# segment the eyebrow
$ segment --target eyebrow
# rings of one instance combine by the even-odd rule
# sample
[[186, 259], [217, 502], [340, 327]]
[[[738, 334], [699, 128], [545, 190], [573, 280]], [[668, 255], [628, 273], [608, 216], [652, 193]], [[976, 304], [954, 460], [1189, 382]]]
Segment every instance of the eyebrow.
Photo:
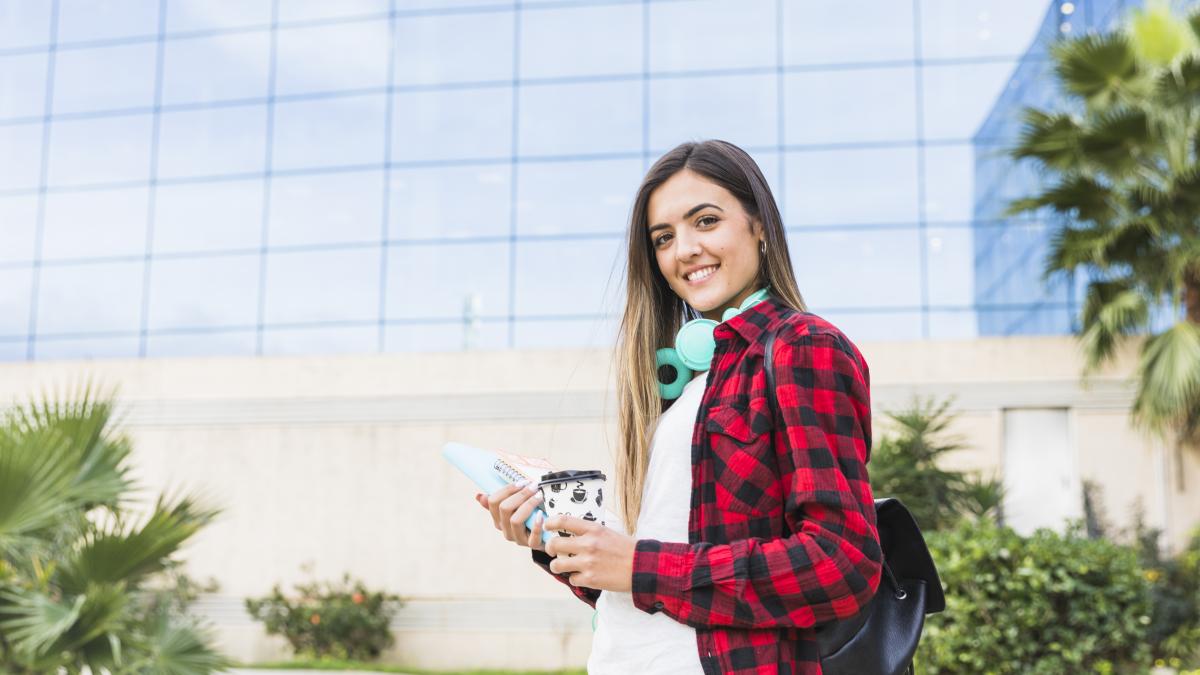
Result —
[[[705, 208], [713, 208], [723, 213], [723, 209], [714, 204], [708, 203], [702, 203], [693, 207], [684, 214], [683, 218], [686, 220], [698, 212]], [[658, 230], [670, 226], [666, 223], [660, 223], [652, 226], [647, 230], [651, 234]]]

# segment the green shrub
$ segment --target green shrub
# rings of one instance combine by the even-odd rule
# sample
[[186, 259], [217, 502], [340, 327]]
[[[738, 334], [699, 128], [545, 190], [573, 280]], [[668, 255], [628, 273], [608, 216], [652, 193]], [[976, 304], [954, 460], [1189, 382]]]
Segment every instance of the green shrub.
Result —
[[1148, 638], [1154, 660], [1174, 667], [1185, 666], [1200, 669], [1200, 527], [1193, 532], [1188, 546], [1172, 558], [1162, 558], [1158, 544], [1161, 530], [1142, 527], [1139, 519], [1139, 541], [1145, 576], [1151, 585], [1152, 610]]
[[1151, 618], [1150, 587], [1140, 565], [1136, 549], [1082, 536], [1082, 523], [1072, 523], [1064, 536], [1042, 528], [1028, 538], [983, 519], [975, 522], [964, 521], [951, 530], [926, 534], [946, 592], [946, 612], [929, 616], [918, 657], [919, 672], [984, 674], [1143, 673], [1151, 659], [1146, 639]]
[[318, 582], [295, 585], [293, 596], [286, 596], [276, 584], [268, 597], [245, 600], [247, 611], [256, 619], [263, 622], [268, 633], [282, 635], [290, 644], [297, 656], [320, 659], [328, 657], [340, 659], [369, 660], [377, 659], [395, 641], [389, 626], [392, 618], [403, 603], [400, 597], [382, 592], [369, 591], [360, 581], [352, 580], [347, 573], [338, 583]]

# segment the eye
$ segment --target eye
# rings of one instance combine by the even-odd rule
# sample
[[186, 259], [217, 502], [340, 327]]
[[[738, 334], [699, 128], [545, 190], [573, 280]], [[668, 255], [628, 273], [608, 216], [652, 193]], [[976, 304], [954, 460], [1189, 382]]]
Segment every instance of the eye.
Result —
[[669, 233], [665, 233], [660, 235], [654, 239], [653, 243], [655, 247], [661, 246], [664, 242], [666, 237], [673, 236]]
[[697, 225], [703, 225], [707, 223], [711, 224], [715, 224], [719, 220], [716, 216], [712, 215], [701, 216], [697, 221]]

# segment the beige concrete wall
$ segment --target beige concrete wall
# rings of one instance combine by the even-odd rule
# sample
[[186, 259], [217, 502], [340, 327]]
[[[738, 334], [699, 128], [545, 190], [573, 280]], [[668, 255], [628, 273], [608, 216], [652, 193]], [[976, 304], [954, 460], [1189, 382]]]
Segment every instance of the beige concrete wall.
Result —
[[[286, 655], [282, 641], [266, 638], [241, 610], [241, 599], [306, 578], [302, 564], [317, 578], [333, 578], [347, 571], [369, 583], [412, 598], [395, 623], [398, 641], [391, 658], [418, 668], [581, 666], [589, 650], [591, 611], [529, 562], [526, 551], [503, 541], [472, 497], [472, 485], [438, 457], [447, 439], [549, 457], [559, 466], [611, 468], [610, 450], [615, 428], [608, 354], [599, 350], [382, 355], [309, 358], [125, 360], [0, 364], [0, 401], [67, 387], [85, 377], [118, 387], [124, 426], [135, 442], [136, 475], [149, 488], [199, 490], [225, 513], [185, 551], [191, 574], [218, 579], [222, 591], [203, 600], [201, 610], [215, 621], [224, 648], [237, 659], [264, 660]], [[995, 471], [1003, 462], [1003, 410], [1024, 407], [1069, 408], [1081, 473], [1102, 483], [1109, 517], [1125, 525], [1131, 504], [1141, 498], [1151, 525], [1166, 526], [1177, 545], [1200, 518], [1200, 466], [1193, 452], [1185, 454], [1188, 491], [1175, 492], [1175, 468], [1164, 474], [1162, 445], [1130, 429], [1126, 413], [1132, 390], [1114, 372], [1096, 378], [1088, 389], [1078, 385], [1079, 360], [1072, 340], [1063, 338], [865, 344], [876, 412], [904, 405], [915, 395], [955, 396], [956, 428], [970, 446], [946, 460], [957, 467]]]

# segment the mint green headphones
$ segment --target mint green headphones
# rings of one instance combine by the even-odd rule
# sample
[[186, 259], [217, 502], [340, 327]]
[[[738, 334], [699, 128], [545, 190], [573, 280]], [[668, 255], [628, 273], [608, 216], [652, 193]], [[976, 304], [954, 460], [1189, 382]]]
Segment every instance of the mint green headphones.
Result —
[[[664, 347], [656, 351], [656, 367], [659, 372], [659, 395], [665, 400], [674, 400], [680, 396], [685, 386], [696, 372], [705, 371], [710, 368], [716, 345], [714, 331], [719, 322], [710, 319], [700, 318], [687, 322], [678, 332], [675, 338], [674, 347]], [[722, 322], [726, 321], [764, 300], [769, 296], [770, 286], [757, 291], [746, 298], [739, 307], [726, 309], [722, 316]], [[662, 366], [669, 366], [675, 370], [677, 376], [669, 384], [662, 381]]]

